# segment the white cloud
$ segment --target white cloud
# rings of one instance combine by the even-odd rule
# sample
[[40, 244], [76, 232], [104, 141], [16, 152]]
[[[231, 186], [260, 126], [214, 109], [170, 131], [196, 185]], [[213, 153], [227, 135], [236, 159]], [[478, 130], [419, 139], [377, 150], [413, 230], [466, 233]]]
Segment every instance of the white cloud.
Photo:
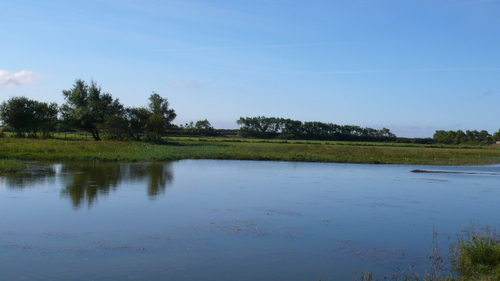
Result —
[[24, 70], [14, 73], [9, 72], [4, 70], [0, 70], [0, 86], [9, 87], [14, 87], [24, 85], [22, 84], [32, 83], [39, 79], [41, 76], [40, 74], [30, 71]]
[[185, 81], [181, 81], [177, 82], [174, 82], [169, 85], [173, 88], [177, 88], [183, 84], [184, 82]]

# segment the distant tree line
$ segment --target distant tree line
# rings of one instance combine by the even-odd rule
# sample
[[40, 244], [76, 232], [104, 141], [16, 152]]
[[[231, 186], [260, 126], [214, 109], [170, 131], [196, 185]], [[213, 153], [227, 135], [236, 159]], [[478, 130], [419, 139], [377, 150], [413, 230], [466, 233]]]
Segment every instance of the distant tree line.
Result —
[[437, 130], [433, 136], [433, 140], [438, 143], [449, 144], [485, 144], [490, 143], [493, 141], [500, 141], [500, 130], [492, 135], [487, 132], [489, 131], [483, 130], [479, 131], [475, 130], [469, 131], [470, 130], [465, 131], [459, 130], [455, 131], [449, 130], [451, 131]]
[[242, 117], [236, 122], [240, 127], [239, 134], [245, 137], [271, 138], [292, 139], [307, 139], [328, 140], [351, 141], [393, 141], [397, 138], [395, 134], [391, 133], [389, 129], [383, 128], [379, 130], [366, 127], [367, 128], [351, 125], [339, 125], [330, 123], [316, 122], [304, 122], [290, 119], [271, 117], [259, 116], [257, 117]]
[[220, 130], [216, 130], [207, 119], [203, 119], [205, 120], [200, 120], [196, 122], [191, 121], [190, 123], [187, 123], [176, 126], [172, 129], [172, 132], [178, 135], [188, 135], [193, 136], [191, 135], [204, 136], [216, 136], [221, 135], [221, 131]]

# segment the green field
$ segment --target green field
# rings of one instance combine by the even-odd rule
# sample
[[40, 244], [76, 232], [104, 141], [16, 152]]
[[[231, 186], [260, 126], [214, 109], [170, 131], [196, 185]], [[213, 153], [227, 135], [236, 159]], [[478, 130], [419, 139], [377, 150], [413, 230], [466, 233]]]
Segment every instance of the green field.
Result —
[[173, 137], [165, 140], [161, 144], [127, 141], [93, 141], [86, 139], [84, 135], [70, 135], [65, 138], [61, 135], [54, 139], [38, 139], [5, 137], [0, 139], [0, 159], [7, 160], [36, 161], [89, 161], [104, 162], [108, 161], [123, 162], [156, 162], [186, 159], [215, 159], [313, 162], [348, 163], [383, 164], [430, 165], [487, 165], [500, 163], [500, 147], [492, 146], [451, 146], [381, 143], [310, 141], [295, 141], [229, 138], [199, 138]]

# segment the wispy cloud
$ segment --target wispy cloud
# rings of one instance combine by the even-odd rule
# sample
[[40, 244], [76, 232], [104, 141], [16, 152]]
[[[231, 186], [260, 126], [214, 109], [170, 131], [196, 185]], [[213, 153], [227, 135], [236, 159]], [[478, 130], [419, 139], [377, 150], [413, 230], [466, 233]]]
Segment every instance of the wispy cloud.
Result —
[[39, 79], [41, 76], [40, 74], [30, 71], [24, 70], [17, 72], [14, 73], [3, 70], [0, 70], [0, 86], [9, 87], [15, 87], [30, 83], [32, 83]]
[[177, 81], [179, 82], [174, 82], [169, 85], [173, 88], [177, 88], [181, 86], [183, 83], [184, 85], [184, 81]]
[[200, 89], [204, 87], [205, 85], [201, 83], [197, 80], [195, 80], [185, 84], [184, 87], [184, 88], [189, 89]]

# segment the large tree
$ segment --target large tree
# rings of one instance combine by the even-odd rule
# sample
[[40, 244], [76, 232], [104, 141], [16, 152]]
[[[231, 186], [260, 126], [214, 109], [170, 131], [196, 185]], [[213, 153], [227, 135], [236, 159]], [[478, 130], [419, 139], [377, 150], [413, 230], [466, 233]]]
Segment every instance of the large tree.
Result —
[[22, 135], [25, 132], [29, 130], [30, 123], [32, 123], [33, 111], [34, 105], [34, 101], [31, 100], [25, 97], [13, 97], [8, 100], [3, 102], [0, 106], [0, 117], [3, 122], [4, 126], [8, 126], [12, 128], [18, 135]]
[[102, 89], [92, 80], [89, 86], [85, 81], [78, 79], [70, 90], [63, 90], [63, 93], [66, 103], [62, 105], [61, 110], [62, 116], [65, 122], [72, 128], [88, 132], [92, 134], [94, 140], [100, 140], [100, 124], [102, 124], [112, 116], [123, 110], [123, 106], [119, 103], [118, 99], [113, 99], [112, 95], [108, 93], [102, 93]]
[[162, 136], [171, 125], [171, 122], [176, 118], [176, 114], [174, 110], [169, 108], [169, 104], [167, 99], [162, 97], [158, 94], [153, 92], [149, 99], [150, 102], [148, 106], [150, 114], [146, 126], [146, 130], [150, 136], [154, 140], [160, 140]]

